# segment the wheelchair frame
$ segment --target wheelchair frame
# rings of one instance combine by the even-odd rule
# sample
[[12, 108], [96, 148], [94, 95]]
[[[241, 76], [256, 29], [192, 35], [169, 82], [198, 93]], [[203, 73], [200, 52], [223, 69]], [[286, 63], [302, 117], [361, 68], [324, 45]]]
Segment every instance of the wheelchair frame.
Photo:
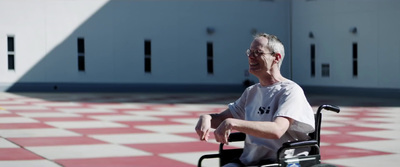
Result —
[[[309, 134], [310, 139], [305, 141], [296, 141], [283, 143], [282, 147], [278, 150], [276, 163], [271, 164], [259, 165], [263, 167], [282, 166], [292, 166], [296, 167], [301, 166], [311, 166], [320, 164], [321, 155], [320, 154], [320, 133], [321, 127], [322, 115], [321, 111], [324, 110], [332, 111], [338, 113], [340, 112], [340, 108], [336, 106], [332, 105], [320, 105], [315, 114], [315, 131]], [[198, 162], [198, 167], [202, 167], [202, 161], [205, 159], [215, 158], [219, 158], [220, 167], [239, 158], [243, 151], [243, 148], [231, 149], [224, 149], [224, 145], [222, 142], [219, 147], [219, 154], [209, 154], [201, 156]], [[282, 154], [286, 150], [291, 149], [295, 149], [298, 148], [309, 148], [311, 149], [308, 156], [301, 156], [289, 158], [280, 158]], [[233, 142], [244, 141], [247, 135], [241, 132], [238, 132], [230, 134], [228, 141]]]

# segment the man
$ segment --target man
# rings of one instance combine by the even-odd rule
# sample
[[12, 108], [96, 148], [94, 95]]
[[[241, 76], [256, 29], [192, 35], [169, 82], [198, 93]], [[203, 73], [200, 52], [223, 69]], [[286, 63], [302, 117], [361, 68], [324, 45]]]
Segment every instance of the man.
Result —
[[229, 105], [228, 109], [218, 114], [201, 115], [195, 129], [201, 140], [208, 141], [211, 128], [215, 129], [214, 133], [216, 141], [221, 143], [228, 144], [228, 136], [232, 130], [243, 132], [247, 134], [245, 142], [244, 151], [239, 160], [235, 163], [228, 164], [225, 166], [231, 166], [254, 165], [263, 162], [275, 161], [277, 150], [281, 147], [284, 142], [299, 140], [304, 140], [309, 138], [307, 134], [314, 131], [314, 113], [304, 94], [302, 89], [294, 82], [283, 77], [280, 72], [280, 67], [284, 57], [284, 46], [276, 36], [267, 34], [257, 34], [247, 52], [249, 67], [249, 72], [257, 77], [260, 82], [247, 88], [239, 99]]

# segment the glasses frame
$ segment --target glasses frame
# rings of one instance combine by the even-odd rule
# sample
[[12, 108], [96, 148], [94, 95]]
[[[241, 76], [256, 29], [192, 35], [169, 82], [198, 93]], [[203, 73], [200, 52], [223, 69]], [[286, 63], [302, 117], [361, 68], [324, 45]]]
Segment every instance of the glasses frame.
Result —
[[261, 52], [258, 50], [251, 51], [250, 49], [247, 49], [246, 52], [247, 57], [250, 57], [252, 54], [254, 57], [258, 57], [268, 54], [274, 55], [276, 53], [274, 52], [267, 53]]

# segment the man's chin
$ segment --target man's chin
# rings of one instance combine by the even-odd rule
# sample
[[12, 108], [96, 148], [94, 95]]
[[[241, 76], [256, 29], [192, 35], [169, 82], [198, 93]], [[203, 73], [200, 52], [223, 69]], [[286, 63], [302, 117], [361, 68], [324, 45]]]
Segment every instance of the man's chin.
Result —
[[258, 69], [250, 69], [249, 72], [251, 74], [257, 76], [257, 74], [261, 71]]

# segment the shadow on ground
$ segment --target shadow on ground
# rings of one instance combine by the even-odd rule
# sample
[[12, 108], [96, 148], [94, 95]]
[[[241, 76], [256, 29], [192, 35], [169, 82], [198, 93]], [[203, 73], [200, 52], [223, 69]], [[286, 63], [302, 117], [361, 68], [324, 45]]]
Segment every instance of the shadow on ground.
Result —
[[[240, 97], [241, 93], [167, 93], [8, 93], [16, 96], [40, 99], [48, 101], [71, 102], [103, 103], [149, 103], [172, 104], [176, 103], [191, 104], [219, 104], [224, 105], [234, 101]], [[331, 95], [307, 94], [308, 100], [312, 106], [318, 106], [322, 104], [330, 104], [338, 106], [365, 107], [400, 107], [400, 98], [394, 97], [383, 97], [357, 96]]]

